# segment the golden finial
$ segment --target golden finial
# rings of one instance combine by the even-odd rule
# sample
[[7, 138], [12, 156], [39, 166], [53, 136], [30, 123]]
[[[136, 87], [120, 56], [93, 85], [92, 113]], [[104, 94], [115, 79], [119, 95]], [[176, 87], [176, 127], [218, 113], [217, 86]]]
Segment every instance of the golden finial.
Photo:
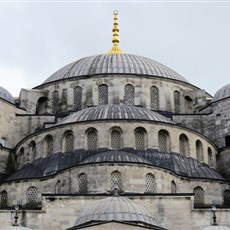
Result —
[[123, 51], [119, 48], [118, 43], [119, 45], [119, 34], [118, 19], [118, 12], [116, 9], [113, 13], [114, 15], [113, 31], [112, 29], [113, 33], [113, 40], [112, 38], [113, 45], [112, 49], [107, 53], [111, 54], [123, 54]]

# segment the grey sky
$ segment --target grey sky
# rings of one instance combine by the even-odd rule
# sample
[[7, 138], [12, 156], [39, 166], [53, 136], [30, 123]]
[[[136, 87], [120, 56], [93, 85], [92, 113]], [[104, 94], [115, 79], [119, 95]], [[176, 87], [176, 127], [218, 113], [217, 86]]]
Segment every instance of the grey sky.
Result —
[[205, 90], [213, 95], [220, 87], [230, 82], [229, 77], [230, 55], [230, 2], [219, 2], [156, 2], [152, 3], [142, 2], [127, 2], [123, 3], [107, 2], [73, 2], [53, 2], [46, 3], [38, 2], [24, 3], [26, 2], [14, 3], [0, 2], [0, 85], [6, 88], [15, 96], [19, 95], [20, 88], [32, 88], [40, 84], [53, 73], [65, 65], [86, 56], [105, 53], [112, 47], [111, 40], [112, 36], [113, 10], [119, 10], [120, 43], [120, 47], [125, 53], [141, 55], [157, 61], [171, 68], [183, 76], [191, 83]]

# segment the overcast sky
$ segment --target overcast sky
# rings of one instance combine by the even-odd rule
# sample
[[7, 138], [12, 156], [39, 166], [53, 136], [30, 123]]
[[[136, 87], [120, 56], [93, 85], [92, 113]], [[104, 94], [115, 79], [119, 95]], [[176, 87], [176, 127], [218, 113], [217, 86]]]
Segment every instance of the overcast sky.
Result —
[[229, 78], [230, 56], [230, 2], [225, 1], [207, 2], [175, 2], [171, 1], [163, 2], [123, 2], [38, 2], [0, 2], [0, 85], [4, 87], [15, 96], [18, 96], [21, 88], [32, 88], [40, 84], [53, 73], [67, 64], [83, 57], [105, 53], [112, 47], [112, 42], [113, 10], [117, 9], [119, 13], [120, 41], [120, 47], [125, 53], [143, 56], [153, 59], [169, 67], [183, 76], [191, 83], [205, 90], [213, 95], [219, 88], [230, 82]]

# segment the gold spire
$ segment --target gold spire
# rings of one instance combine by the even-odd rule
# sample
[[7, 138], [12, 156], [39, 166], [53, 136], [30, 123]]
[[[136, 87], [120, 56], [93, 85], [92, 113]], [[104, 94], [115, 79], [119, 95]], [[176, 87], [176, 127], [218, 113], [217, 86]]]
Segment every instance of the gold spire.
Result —
[[119, 45], [119, 34], [118, 19], [117, 14], [118, 16], [118, 12], [116, 9], [113, 13], [114, 15], [113, 31], [112, 29], [113, 33], [113, 40], [112, 38], [113, 45], [112, 49], [107, 53], [111, 54], [123, 54], [123, 51], [119, 48], [118, 43]]

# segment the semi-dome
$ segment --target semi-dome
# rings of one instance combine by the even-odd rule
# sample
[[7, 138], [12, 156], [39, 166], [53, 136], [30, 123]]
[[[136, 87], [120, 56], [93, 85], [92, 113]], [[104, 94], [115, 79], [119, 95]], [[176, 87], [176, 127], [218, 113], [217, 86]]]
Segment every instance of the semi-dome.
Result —
[[[77, 219], [75, 223], [75, 227], [85, 225], [88, 223], [92, 224], [94, 222], [100, 223], [113, 221], [117, 221], [127, 223], [140, 223], [144, 225], [156, 226], [157, 225], [156, 221], [144, 207], [134, 203], [134, 202], [129, 199], [125, 197], [113, 196], [100, 200], [89, 206], [84, 209], [83, 210], [80, 215]], [[159, 227], [155, 229], [163, 229]], [[70, 228], [73, 229], [75, 228]]]
[[48, 177], [68, 168], [80, 166], [89, 164], [112, 163], [129, 163], [139, 165], [137, 164], [143, 165], [144, 164], [161, 168], [168, 170], [174, 173], [183, 177], [192, 178], [199, 178], [224, 181], [225, 180], [218, 172], [211, 168], [207, 165], [196, 160], [190, 157], [186, 157], [180, 154], [171, 152], [171, 153], [158, 152], [158, 150], [150, 149], [144, 151], [131, 149], [127, 150], [111, 150], [99, 149], [97, 150], [75, 150], [74, 152], [64, 153], [59, 152], [51, 154], [45, 158], [39, 158], [30, 163], [25, 164], [25, 165], [7, 178], [5, 182], [27, 179], [43, 178]]
[[171, 69], [167, 67], [162, 64], [148, 58], [135, 55], [127, 54], [100, 54], [102, 55], [97, 55], [83, 58], [67, 65], [62, 68], [49, 77], [43, 84], [51, 82], [75, 77], [96, 75], [105, 74], [123, 74], [142, 75], [146, 75], [154, 77], [161, 77], [180, 81], [184, 82], [188, 82], [186, 79]]
[[14, 104], [15, 102], [13, 96], [4, 88], [0, 86], [0, 98], [1, 98], [9, 102]]
[[216, 101], [229, 97], [230, 97], [230, 83], [226, 85], [219, 89], [215, 94], [213, 98], [213, 102]]
[[140, 107], [124, 105], [102, 105], [98, 106], [84, 109], [80, 111], [74, 113], [68, 116], [56, 124], [58, 124], [58, 125], [70, 123], [87, 121], [106, 120], [132, 120], [153, 121], [162, 122], [166, 123], [175, 124], [171, 120], [156, 112]]

